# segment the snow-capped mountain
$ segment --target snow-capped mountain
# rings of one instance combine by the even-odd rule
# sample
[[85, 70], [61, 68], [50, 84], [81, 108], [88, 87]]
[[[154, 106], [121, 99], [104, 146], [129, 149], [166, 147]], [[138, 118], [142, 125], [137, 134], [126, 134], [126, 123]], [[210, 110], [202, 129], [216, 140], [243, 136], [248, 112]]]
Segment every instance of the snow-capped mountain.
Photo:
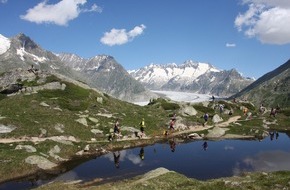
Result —
[[30, 69], [32, 65], [34, 68], [46, 71], [59, 73], [75, 80], [81, 81], [89, 85], [115, 97], [127, 101], [144, 100], [148, 100], [155, 95], [144, 88], [142, 84], [141, 84], [128, 74], [126, 70], [119, 64], [115, 60], [112, 56], [102, 55], [93, 57], [89, 59], [85, 59], [73, 54], [56, 54], [43, 49], [27, 36], [23, 34], [20, 34], [10, 39], [0, 35], [0, 71], [3, 72], [9, 71], [17, 68]]
[[153, 90], [157, 90], [161, 89], [170, 83], [183, 84], [190, 84], [194, 80], [195, 80], [200, 76], [208, 72], [221, 72], [215, 68], [211, 65], [206, 63], [192, 62], [194, 61], [189, 60], [180, 65], [173, 63], [164, 65], [152, 64], [143, 68], [135, 70], [128, 71], [134, 78], [144, 84], [148, 88]]
[[195, 62], [189, 60], [179, 65], [173, 63], [164, 65], [158, 65], [152, 64], [141, 69], [128, 71], [135, 79], [139, 81], [145, 86], [150, 89], [155, 90], [187, 91], [197, 93], [210, 94], [214, 94], [220, 96], [227, 96], [232, 95], [236, 93], [254, 81], [243, 77], [234, 69], [229, 71], [220, 70], [211, 65], [207, 63]]

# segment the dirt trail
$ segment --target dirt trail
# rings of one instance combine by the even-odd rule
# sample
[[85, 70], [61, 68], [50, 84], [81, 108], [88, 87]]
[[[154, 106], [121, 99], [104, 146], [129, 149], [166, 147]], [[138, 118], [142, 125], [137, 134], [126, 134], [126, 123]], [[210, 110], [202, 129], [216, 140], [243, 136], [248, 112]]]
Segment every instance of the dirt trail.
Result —
[[36, 137], [29, 137], [13, 138], [6, 138], [0, 139], [0, 143], [7, 144], [7, 143], [24, 142], [42, 142], [46, 140], [63, 141], [68, 141], [77, 142], [73, 137], [61, 136], [53, 136], [51, 137], [42, 137], [44, 138]]
[[170, 135], [173, 136], [174, 136], [182, 134], [195, 132], [205, 130], [212, 128], [216, 126], [221, 127], [226, 127], [230, 125], [228, 124], [235, 122], [240, 118], [242, 117], [240, 116], [234, 116], [230, 118], [228, 118], [230, 119], [224, 122], [213, 125], [208, 125], [204, 126], [200, 125], [189, 128], [191, 129], [175, 132]]
[[[75, 142], [75, 140], [71, 139], [68, 137], [59, 136], [56, 136], [52, 137], [41, 138], [37, 137], [31, 137], [13, 138], [8, 138], [0, 139], [0, 143], [7, 144], [7, 143], [24, 142], [42, 142], [46, 140], [53, 140], [58, 139], [56, 140], [70, 141]], [[196, 132], [199, 131], [206, 130], [212, 128], [216, 126], [221, 127], [226, 127], [231, 123], [235, 122], [242, 116], [233, 116], [226, 121], [215, 125], [210, 125], [203, 126], [201, 125], [189, 127], [191, 128], [187, 130], [178, 131], [170, 134], [169, 136], [175, 136], [183, 134]], [[118, 141], [134, 140], [136, 139], [118, 139]], [[152, 137], [147, 136], [143, 139], [151, 139]], [[97, 142], [99, 141], [95, 141], [93, 142]]]

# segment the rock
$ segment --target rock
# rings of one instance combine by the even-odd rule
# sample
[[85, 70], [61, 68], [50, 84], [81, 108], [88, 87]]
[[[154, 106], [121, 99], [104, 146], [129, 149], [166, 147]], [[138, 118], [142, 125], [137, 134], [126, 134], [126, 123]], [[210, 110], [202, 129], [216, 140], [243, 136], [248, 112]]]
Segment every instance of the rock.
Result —
[[88, 152], [90, 149], [90, 145], [86, 145], [84, 149], [84, 152]]
[[42, 128], [40, 128], [40, 135], [39, 136], [40, 138], [48, 136], [47, 135], [47, 130]]
[[188, 135], [189, 138], [196, 139], [202, 139], [202, 138], [199, 134], [195, 133], [192, 133]]
[[97, 102], [101, 103], [102, 105], [103, 101], [103, 98], [101, 97], [97, 97]]
[[224, 128], [216, 127], [215, 127], [211, 130], [207, 130], [210, 132], [205, 136], [208, 138], [217, 138], [222, 136], [225, 135], [225, 130]]
[[59, 146], [57, 145], [56, 145], [48, 152], [50, 156], [54, 158], [55, 160], [60, 161], [66, 161], [67, 159], [62, 158], [56, 154], [60, 153], [61, 150]]
[[223, 121], [223, 119], [217, 114], [215, 114], [212, 119], [213, 123], [217, 123]]
[[44, 102], [42, 102], [38, 105], [45, 107], [49, 107], [49, 105]]
[[29, 153], [33, 152], [36, 152], [37, 151], [36, 148], [30, 145], [17, 145], [15, 148], [15, 150], [20, 150], [25, 149], [26, 152], [31, 152]]
[[57, 166], [56, 164], [41, 156], [33, 155], [34, 156], [30, 156], [25, 159], [25, 162], [29, 164], [37, 165], [40, 168], [44, 170], [48, 170], [53, 168]]
[[99, 120], [95, 118], [89, 117], [88, 119], [93, 122], [96, 123], [100, 122], [99, 121]]
[[80, 118], [76, 120], [75, 121], [87, 127], [88, 126], [86, 118]]
[[141, 183], [149, 180], [153, 178], [155, 178], [162, 175], [167, 173], [170, 172], [168, 169], [164, 168], [160, 167], [162, 168], [158, 168], [149, 172], [145, 174], [144, 174], [142, 178], [134, 182], [134, 184], [139, 183]]
[[54, 126], [55, 130], [56, 130], [61, 133], [64, 133], [64, 130], [63, 129], [65, 128], [63, 124], [58, 124], [60, 123], [57, 124]]
[[16, 129], [16, 127], [14, 126], [9, 125], [7, 126], [0, 124], [0, 134], [3, 133], [9, 133]]
[[184, 107], [181, 111], [182, 115], [193, 116], [197, 114], [197, 111], [195, 110], [193, 106], [188, 106]]
[[93, 129], [90, 131], [96, 135], [99, 134], [103, 134], [103, 131], [102, 131], [98, 129]]

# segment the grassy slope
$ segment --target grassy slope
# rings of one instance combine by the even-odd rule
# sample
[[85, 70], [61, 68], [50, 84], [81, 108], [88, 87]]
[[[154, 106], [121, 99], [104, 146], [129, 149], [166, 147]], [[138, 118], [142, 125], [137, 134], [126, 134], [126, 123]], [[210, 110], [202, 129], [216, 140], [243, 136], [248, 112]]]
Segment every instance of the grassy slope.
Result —
[[112, 190], [116, 189], [125, 190], [159, 190], [157, 189], [164, 190], [181, 190], [193, 190], [191, 189], [200, 190], [246, 190], [250, 189], [257, 190], [287, 189], [290, 188], [289, 180], [290, 182], [290, 172], [257, 173], [246, 173], [242, 176], [236, 176], [228, 178], [223, 178], [204, 181], [200, 181], [195, 179], [191, 179], [184, 176], [180, 174], [173, 172], [169, 172], [162, 175], [146, 180], [142, 180], [143, 176], [139, 176], [134, 178], [101, 185], [96, 184], [79, 184], [73, 185], [65, 184], [60, 182], [54, 183], [37, 188], [38, 190], [56, 189], [71, 190], [82, 189], [82, 188], [90, 190]]
[[[74, 144], [76, 146], [66, 145], [48, 140], [35, 144], [28, 142], [5, 144], [0, 144], [0, 162], [5, 164], [0, 170], [0, 181], [3, 181], [36, 172], [38, 167], [24, 163], [24, 159], [30, 155], [39, 155], [43, 153], [47, 154], [50, 149], [57, 145], [63, 150], [59, 155], [63, 158], [69, 158], [86, 145], [88, 141], [95, 136], [90, 130], [93, 128], [101, 129], [107, 135], [112, 128], [117, 117], [119, 118], [122, 126], [134, 127], [139, 129], [138, 125], [142, 118], [145, 118], [146, 126], [146, 134], [152, 137], [159, 135], [166, 129], [169, 119], [173, 112], [178, 112], [180, 107], [177, 103], [168, 102], [162, 99], [155, 100], [149, 105], [143, 107], [117, 100], [105, 94], [100, 94], [95, 91], [85, 89], [70, 83], [62, 81], [55, 77], [51, 76], [47, 82], [58, 81], [66, 84], [66, 90], [44, 90], [32, 95], [26, 95], [22, 94], [8, 97], [0, 95], [0, 116], [5, 118], [0, 119], [0, 124], [7, 125], [12, 125], [18, 128], [12, 132], [7, 134], [0, 134], [0, 138], [20, 138], [24, 136], [31, 137], [39, 136], [41, 128], [47, 130], [47, 136], [71, 135], [82, 141]], [[231, 126], [229, 132], [238, 134], [257, 135], [254, 131], [258, 130], [263, 131], [261, 119], [255, 108], [251, 104], [245, 103], [233, 104], [235, 103], [221, 101], [225, 108], [234, 110], [234, 115], [242, 115], [241, 106], [247, 106], [252, 113], [255, 119], [248, 121], [240, 121], [243, 127]], [[198, 112], [197, 116], [183, 116], [184, 124], [203, 123], [202, 115], [207, 112], [212, 116], [219, 111], [212, 109], [212, 102], [206, 107], [201, 104], [193, 105]], [[272, 129], [284, 130], [289, 128], [289, 110], [284, 110], [277, 116], [280, 125], [271, 125]], [[129, 144], [137, 144], [143, 142], [131, 142], [95, 143], [91, 145], [95, 148], [104, 147], [108, 149], [116, 148], [121, 149]], [[36, 146], [37, 153], [28, 153], [23, 150], [15, 150], [16, 144], [26, 144]], [[99, 120], [98, 125], [88, 119], [87, 120], [89, 127], [84, 126], [76, 121], [81, 115], [87, 118], [92, 117]], [[58, 124], [64, 125], [64, 133], [61, 133], [53, 127]], [[112, 114], [111, 118], [98, 115], [99, 114]], [[99, 136], [96, 140], [106, 140], [106, 136]], [[49, 107], [40, 106], [40, 102], [45, 102]], [[228, 119], [229, 115], [221, 114], [224, 120]], [[264, 117], [268, 120], [275, 120], [267, 115]], [[98, 97], [102, 97], [103, 103], [97, 101]], [[154, 143], [154, 138], [153, 141], [144, 141], [143, 143]], [[48, 157], [53, 162], [58, 162], [52, 158]], [[212, 125], [211, 119], [207, 125]], [[123, 130], [123, 134], [128, 133]]]

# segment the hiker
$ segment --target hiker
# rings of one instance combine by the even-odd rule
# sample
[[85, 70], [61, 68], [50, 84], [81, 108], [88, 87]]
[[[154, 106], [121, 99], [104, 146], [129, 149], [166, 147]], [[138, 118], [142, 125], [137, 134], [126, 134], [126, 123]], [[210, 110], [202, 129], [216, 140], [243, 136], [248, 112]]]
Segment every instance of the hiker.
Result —
[[141, 138], [144, 134], [145, 124], [145, 121], [143, 117], [142, 120], [140, 123], [140, 124]]
[[220, 114], [222, 114], [224, 109], [224, 105], [220, 104], [219, 107]]
[[208, 145], [207, 141], [205, 141], [202, 146], [204, 151], [206, 151], [208, 147]]
[[140, 159], [143, 160], [144, 160], [144, 156], [145, 154], [143, 146], [140, 150], [139, 155]]
[[212, 95], [212, 96], [212, 100], [214, 103], [215, 99], [214, 95]]
[[176, 113], [174, 113], [171, 119], [172, 120], [176, 121]]
[[276, 114], [276, 109], [272, 108], [271, 107], [270, 116], [274, 116], [275, 118]]
[[120, 162], [120, 155], [121, 155], [119, 151], [117, 153], [115, 152], [113, 153], [114, 159], [115, 167], [119, 169], [120, 165], [119, 166]]
[[204, 119], [203, 127], [204, 126], [206, 125], [208, 121], [209, 115], [208, 113], [205, 113], [203, 117]]
[[265, 108], [262, 103], [259, 108], [259, 111], [262, 115], [265, 111]]
[[119, 137], [121, 133], [120, 132], [120, 126], [119, 119], [117, 119], [115, 123], [114, 130], [114, 135], [118, 135], [116, 136]]
[[169, 128], [172, 132], [173, 131], [175, 130], [174, 126], [175, 122], [175, 120], [171, 119], [170, 123], [169, 124]]
[[246, 115], [248, 111], [248, 108], [244, 107], [243, 111], [244, 115]]

